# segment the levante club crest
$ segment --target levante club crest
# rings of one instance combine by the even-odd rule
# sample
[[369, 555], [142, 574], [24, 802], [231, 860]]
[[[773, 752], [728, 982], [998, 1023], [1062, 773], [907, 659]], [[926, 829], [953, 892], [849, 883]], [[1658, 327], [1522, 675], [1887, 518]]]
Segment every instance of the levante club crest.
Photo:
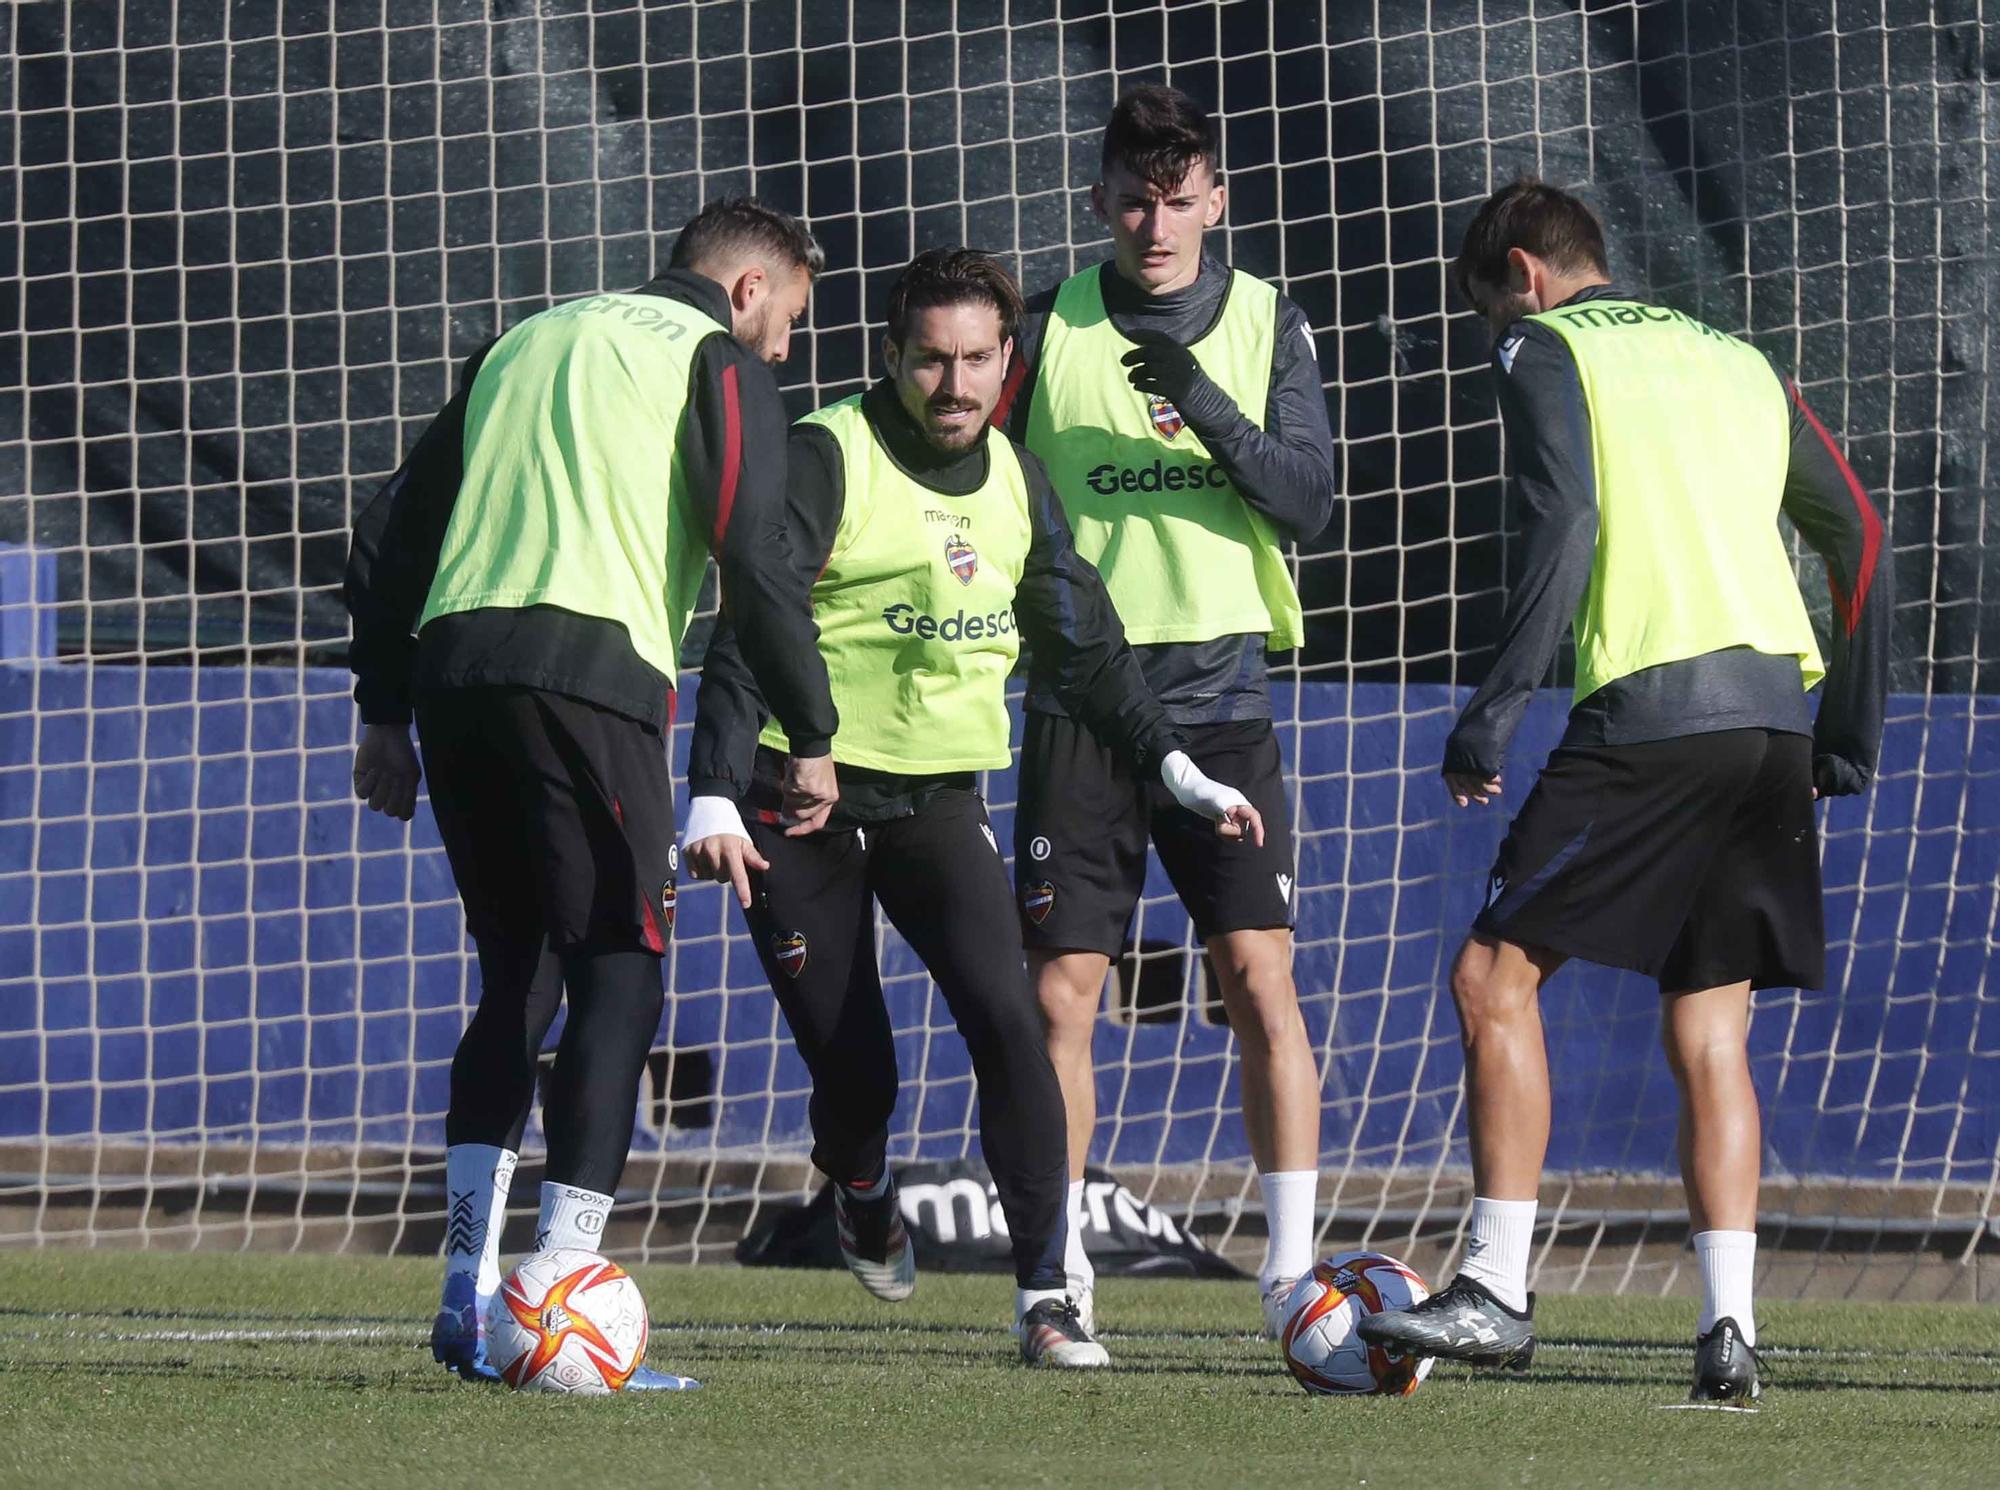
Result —
[[1158, 394], [1148, 394], [1148, 408], [1151, 419], [1157, 430], [1170, 441], [1185, 427], [1185, 421], [1172, 403]]
[[783, 972], [789, 977], [795, 979], [803, 972], [808, 959], [808, 939], [800, 932], [781, 932], [773, 935], [771, 944], [774, 958]]
[[1020, 892], [1023, 909], [1032, 922], [1038, 925], [1044, 921], [1052, 908], [1056, 897], [1054, 885], [1046, 880], [1022, 885]]
[[968, 540], [957, 534], [952, 534], [945, 539], [945, 556], [952, 573], [962, 585], [969, 585], [977, 573], [978, 561], [976, 552]]

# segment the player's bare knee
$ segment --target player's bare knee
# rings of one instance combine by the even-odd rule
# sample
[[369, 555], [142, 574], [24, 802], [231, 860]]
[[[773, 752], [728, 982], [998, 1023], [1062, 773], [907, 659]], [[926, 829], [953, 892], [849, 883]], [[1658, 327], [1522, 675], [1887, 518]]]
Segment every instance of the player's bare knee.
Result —
[[1683, 1089], [1701, 1090], [1747, 1079], [1748, 1067], [1747, 1044], [1737, 1032], [1724, 1030], [1677, 1031], [1668, 1025], [1664, 1041], [1670, 1069]]
[[1289, 934], [1250, 931], [1227, 933], [1209, 938], [1206, 944], [1210, 962], [1225, 991], [1292, 990], [1292, 950]]
[[1297, 1002], [1296, 991], [1288, 976], [1238, 986], [1234, 993], [1224, 995], [1232, 1030], [1237, 1040], [1252, 1052], [1266, 1054], [1306, 1043], [1304, 1024]]
[[1450, 981], [1463, 1032], [1469, 1038], [1488, 1028], [1507, 1025], [1535, 1013], [1538, 989], [1534, 978], [1514, 975], [1493, 950], [1475, 942], [1468, 942], [1454, 963]]

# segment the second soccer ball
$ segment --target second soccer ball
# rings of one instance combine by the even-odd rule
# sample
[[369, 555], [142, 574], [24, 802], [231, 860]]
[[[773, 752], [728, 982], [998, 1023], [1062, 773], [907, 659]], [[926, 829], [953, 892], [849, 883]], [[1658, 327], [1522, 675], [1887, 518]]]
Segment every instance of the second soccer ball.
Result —
[[1434, 1364], [1431, 1359], [1396, 1355], [1362, 1341], [1357, 1332], [1360, 1321], [1371, 1313], [1406, 1309], [1430, 1296], [1427, 1286], [1416, 1272], [1398, 1260], [1377, 1252], [1350, 1252], [1321, 1261], [1296, 1285], [1289, 1299], [1280, 1343], [1288, 1369], [1307, 1392], [1320, 1395], [1407, 1394], [1414, 1392]]

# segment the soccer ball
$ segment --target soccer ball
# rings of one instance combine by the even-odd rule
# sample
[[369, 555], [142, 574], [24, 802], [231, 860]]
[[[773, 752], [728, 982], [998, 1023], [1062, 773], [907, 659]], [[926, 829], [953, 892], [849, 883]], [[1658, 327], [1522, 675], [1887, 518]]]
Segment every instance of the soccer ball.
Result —
[[1373, 1394], [1406, 1395], [1413, 1393], [1432, 1367], [1433, 1359], [1408, 1357], [1366, 1344], [1356, 1332], [1360, 1321], [1370, 1313], [1403, 1310], [1429, 1297], [1429, 1289], [1417, 1273], [1398, 1260], [1377, 1252], [1350, 1252], [1321, 1261], [1292, 1289], [1280, 1342], [1288, 1369], [1308, 1393], [1331, 1395]]
[[584, 1249], [553, 1249], [526, 1258], [509, 1275], [490, 1306], [487, 1323], [487, 1354], [508, 1385], [516, 1390], [597, 1396], [621, 1390], [644, 1358], [648, 1332], [647, 1308], [636, 1284], [619, 1266], [598, 1254]]

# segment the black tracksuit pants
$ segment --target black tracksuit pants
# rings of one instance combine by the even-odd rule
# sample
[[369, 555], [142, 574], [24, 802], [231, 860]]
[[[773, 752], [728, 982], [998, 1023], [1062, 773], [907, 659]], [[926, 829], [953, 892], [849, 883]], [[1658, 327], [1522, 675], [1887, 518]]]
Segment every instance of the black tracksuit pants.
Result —
[[899, 1080], [893, 1038], [876, 959], [872, 903], [877, 901], [935, 978], [971, 1055], [979, 1096], [981, 1146], [1007, 1220], [1020, 1287], [1063, 1288], [1067, 1171], [1064, 1103], [1026, 971], [1010, 885], [980, 797], [969, 791], [945, 790], [928, 797], [912, 816], [789, 839], [777, 827], [755, 822], [748, 829], [771, 870], [759, 876], [747, 920], [761, 959], [814, 1085], [810, 1106], [815, 1164], [836, 1181], [867, 1181], [881, 1173]]

